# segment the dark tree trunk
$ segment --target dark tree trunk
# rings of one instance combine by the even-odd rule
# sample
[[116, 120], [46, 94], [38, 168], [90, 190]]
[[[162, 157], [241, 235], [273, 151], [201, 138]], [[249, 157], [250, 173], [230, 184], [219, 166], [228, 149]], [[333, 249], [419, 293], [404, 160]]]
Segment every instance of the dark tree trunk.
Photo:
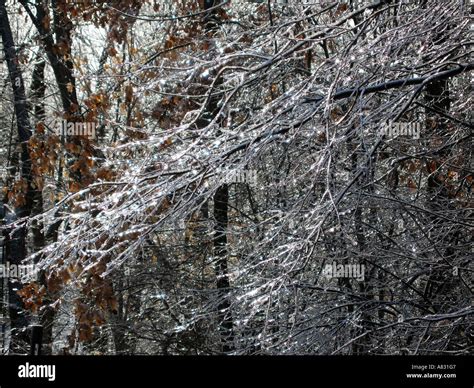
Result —
[[218, 317], [223, 353], [234, 351], [233, 338], [234, 340], [233, 329], [233, 323], [230, 300], [229, 302], [229, 295], [230, 285], [228, 273], [227, 250], [228, 207], [229, 195], [228, 185], [224, 184], [217, 189], [214, 198], [214, 215], [216, 224], [214, 235], [214, 250], [216, 262], [215, 266], [217, 278], [218, 300]]
[[[6, 59], [13, 92], [18, 133], [18, 138], [21, 145], [21, 177], [26, 183], [26, 189], [23, 204], [15, 210], [15, 214], [8, 215], [10, 223], [28, 216], [31, 212], [34, 194], [31, 183], [31, 163], [28, 150], [28, 141], [31, 136], [27, 102], [22, 74], [18, 64], [18, 60], [14, 44], [13, 37], [5, 4], [5, 0], [0, 0], [0, 33], [2, 38], [4, 54]], [[10, 351], [16, 353], [24, 353], [28, 344], [28, 335], [27, 331], [28, 319], [21, 299], [17, 293], [22, 287], [21, 281], [11, 278], [9, 282], [9, 309], [11, 333]], [[27, 230], [25, 226], [21, 227], [6, 233], [6, 257], [10, 264], [21, 265], [27, 254], [26, 245]]]
[[[222, 352], [227, 353], [234, 350], [234, 344], [233, 321], [230, 301], [229, 296], [230, 284], [228, 271], [227, 246], [228, 211], [229, 193], [229, 189], [227, 184], [222, 184], [217, 190], [214, 196], [214, 217], [216, 223], [214, 233], [214, 245], [215, 269], [217, 280], [216, 284], [218, 301], [218, 317], [219, 333], [221, 338]], [[215, 116], [217, 109], [217, 100], [210, 98], [204, 117], [198, 122], [200, 126], [204, 126]], [[210, 33], [215, 26], [215, 12], [211, 11], [205, 16], [204, 20], [207, 31]], [[204, 9], [207, 10], [219, 4], [220, 0], [204, 0]], [[218, 79], [216, 85], [220, 84]]]
[[[55, 311], [50, 305], [55, 298], [55, 295], [51, 295], [47, 287], [46, 276], [45, 272], [41, 271], [39, 278], [40, 284], [46, 288], [47, 293], [43, 300], [43, 306], [40, 315], [40, 322], [43, 328], [43, 339], [42, 354], [47, 355], [52, 354], [53, 330]], [[34, 118], [35, 122], [42, 122], [45, 118], [44, 99], [46, 87], [44, 80], [45, 61], [41, 61], [39, 56], [33, 72], [31, 87], [31, 98], [34, 108]], [[35, 252], [41, 250], [45, 245], [45, 234], [42, 232], [44, 224], [40, 221], [36, 221], [32, 223], [33, 247]], [[43, 200], [42, 191], [35, 191], [33, 210], [32, 208], [32, 215], [37, 215], [43, 213]]]

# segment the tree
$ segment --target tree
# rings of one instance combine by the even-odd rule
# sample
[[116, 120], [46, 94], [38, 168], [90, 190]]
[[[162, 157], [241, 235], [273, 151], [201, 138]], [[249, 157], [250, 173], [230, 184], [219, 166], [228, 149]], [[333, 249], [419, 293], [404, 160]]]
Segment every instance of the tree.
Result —
[[[67, 321], [72, 330], [59, 347], [69, 353], [178, 354], [463, 354], [469, 352], [472, 289], [470, 204], [472, 200], [472, 125], [468, 110], [471, 102], [467, 80], [474, 66], [469, 56], [469, 17], [458, 1], [357, 1], [316, 3], [188, 1], [134, 1], [69, 4], [58, 2], [50, 10], [47, 2], [21, 3], [42, 42], [37, 49], [49, 60], [43, 77], [32, 67], [28, 72], [46, 86], [45, 120], [54, 111], [98, 124], [97, 140], [79, 138], [63, 142], [48, 133], [35, 135], [30, 148], [34, 161], [47, 159], [56, 181], [53, 201], [43, 201], [44, 212], [28, 216], [29, 223], [45, 222], [45, 244], [33, 255], [45, 274], [44, 284], [52, 300], [43, 302], [41, 284], [31, 283], [24, 299], [27, 307], [55, 309], [54, 322]], [[336, 276], [335, 267], [361, 271]], [[32, 168], [38, 177], [46, 170]], [[62, 173], [70, 185], [60, 184]]]

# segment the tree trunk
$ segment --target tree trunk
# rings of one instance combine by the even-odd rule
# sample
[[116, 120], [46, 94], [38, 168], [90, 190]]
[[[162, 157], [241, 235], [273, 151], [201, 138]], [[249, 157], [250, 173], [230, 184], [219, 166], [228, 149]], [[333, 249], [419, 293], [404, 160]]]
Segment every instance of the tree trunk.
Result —
[[[15, 106], [15, 112], [19, 141], [21, 145], [21, 178], [27, 184], [22, 205], [15, 209], [14, 214], [7, 215], [11, 223], [19, 218], [27, 217], [31, 212], [34, 194], [31, 183], [31, 163], [28, 151], [28, 141], [31, 135], [29, 118], [23, 78], [19, 66], [11, 29], [4, 0], [0, 0], [0, 31], [2, 39], [4, 52], [8, 67], [10, 81], [12, 86]], [[11, 329], [10, 351], [16, 353], [25, 353], [28, 342], [27, 328], [29, 320], [25, 312], [22, 300], [16, 292], [22, 288], [22, 284], [19, 280], [9, 279], [9, 310]], [[6, 232], [6, 257], [10, 264], [21, 265], [27, 254], [26, 245], [27, 230], [24, 225], [10, 233]]]
[[[218, 323], [223, 353], [227, 353], [234, 350], [233, 320], [229, 295], [230, 285], [228, 272], [227, 249], [228, 206], [229, 196], [229, 189], [227, 184], [223, 184], [217, 190], [214, 196], [214, 217], [216, 223], [214, 233], [214, 245], [215, 269], [217, 280], [216, 284], [217, 290], [218, 303], [217, 307], [218, 311]], [[213, 118], [217, 109], [217, 101], [211, 98], [207, 107], [205, 118]], [[204, 18], [206, 25], [206, 30], [210, 33], [215, 26], [213, 19], [214, 14], [211, 10]], [[207, 10], [219, 4], [220, 0], [204, 0], [204, 9]], [[199, 121], [199, 125], [206, 125], [208, 120], [203, 119]], [[220, 84], [218, 79], [216, 85]]]
[[216, 192], [214, 198], [214, 215], [216, 224], [214, 234], [214, 252], [216, 261], [215, 264], [217, 280], [218, 298], [218, 316], [220, 336], [221, 336], [222, 350], [225, 354], [234, 350], [233, 339], [234, 339], [233, 328], [233, 322], [231, 309], [231, 305], [228, 294], [230, 289], [230, 285], [228, 272], [227, 251], [228, 204], [229, 198], [229, 192], [227, 184], [223, 184]]

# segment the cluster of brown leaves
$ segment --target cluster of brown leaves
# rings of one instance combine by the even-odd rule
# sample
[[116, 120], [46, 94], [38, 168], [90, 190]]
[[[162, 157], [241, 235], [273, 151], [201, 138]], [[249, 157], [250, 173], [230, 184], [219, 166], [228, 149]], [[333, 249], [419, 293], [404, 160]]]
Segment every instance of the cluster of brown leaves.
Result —
[[[92, 340], [93, 330], [94, 327], [98, 327], [106, 323], [107, 314], [111, 313], [116, 314], [118, 310], [118, 303], [110, 280], [101, 276], [106, 266], [107, 259], [104, 259], [96, 265], [84, 272], [84, 267], [83, 263], [89, 258], [81, 257], [76, 263], [65, 266], [63, 261], [55, 270], [49, 272], [46, 281], [48, 292], [56, 293], [62, 289], [73, 280], [79, 288], [81, 296], [74, 300], [74, 313], [76, 317], [77, 324], [76, 333], [77, 339], [82, 342], [86, 342]], [[42, 305], [45, 292], [45, 287], [40, 288], [37, 284], [31, 283], [21, 291], [21, 295], [27, 307], [35, 311]], [[73, 345], [75, 342], [75, 336], [71, 335], [70, 341]]]
[[45, 176], [53, 176], [55, 167], [59, 156], [59, 151], [60, 141], [58, 136], [54, 135], [45, 136], [45, 128], [43, 123], [39, 122], [36, 126], [36, 132], [30, 138], [28, 144], [29, 154], [31, 159], [33, 180], [35, 187], [42, 191]]
[[85, 114], [84, 121], [89, 122], [96, 122], [98, 114], [107, 114], [107, 112], [110, 107], [110, 103], [109, 99], [107, 95], [101, 92], [97, 93], [94, 93], [84, 100], [84, 104], [87, 106], [88, 110]]
[[7, 194], [8, 200], [16, 209], [25, 205], [26, 205], [26, 196], [28, 189], [28, 183], [25, 178], [20, 178], [14, 182], [10, 190], [9, 189]]
[[33, 312], [37, 312], [39, 308], [43, 303], [43, 299], [46, 293], [46, 290], [44, 286], [40, 286], [35, 282], [31, 282], [24, 286], [21, 290], [17, 291], [18, 294], [22, 299], [25, 307]]

